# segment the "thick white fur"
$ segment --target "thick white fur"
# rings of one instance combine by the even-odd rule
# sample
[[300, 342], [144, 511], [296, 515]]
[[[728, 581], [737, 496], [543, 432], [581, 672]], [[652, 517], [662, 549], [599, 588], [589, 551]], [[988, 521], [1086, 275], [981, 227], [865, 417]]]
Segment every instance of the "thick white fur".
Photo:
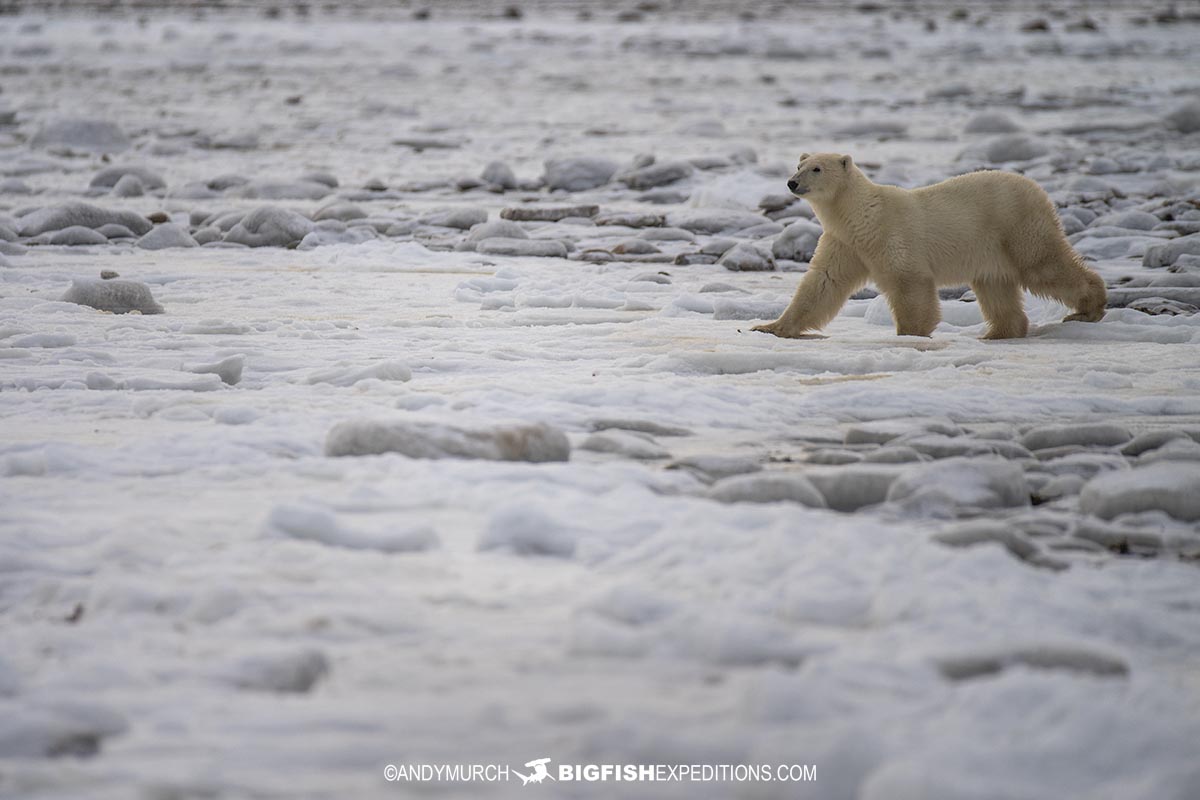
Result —
[[1052, 202], [1035, 182], [1017, 174], [995, 171], [975, 172], [911, 191], [872, 183], [846, 155], [830, 154], [803, 155], [788, 188], [810, 202], [824, 230], [809, 268], [788, 308], [777, 321], [753, 329], [784, 337], [796, 337], [825, 326], [835, 316], [850, 295], [870, 280], [888, 298], [898, 334], [929, 336], [941, 318], [937, 286], [970, 284], [989, 326], [985, 339], [1025, 337], [1029, 324], [1022, 305], [1022, 289], [1062, 302], [1075, 310], [1066, 320], [1098, 321], [1104, 314], [1106, 299], [1104, 283], [1069, 245]]

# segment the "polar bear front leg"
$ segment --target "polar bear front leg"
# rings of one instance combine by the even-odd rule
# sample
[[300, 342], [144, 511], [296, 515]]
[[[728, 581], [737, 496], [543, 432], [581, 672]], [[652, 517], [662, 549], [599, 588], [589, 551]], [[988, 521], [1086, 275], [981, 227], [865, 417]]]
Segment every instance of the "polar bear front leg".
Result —
[[763, 332], [786, 338], [797, 338], [809, 331], [821, 329], [835, 317], [851, 294], [863, 286], [868, 280], [868, 269], [847, 245], [822, 234], [809, 269], [802, 279], [788, 307], [779, 319], [771, 323], [754, 327], [754, 331]]
[[891, 282], [881, 288], [889, 304], [896, 326], [897, 335], [911, 335], [929, 337], [940, 320], [940, 303], [933, 278], [917, 277], [907, 277], [902, 280]]

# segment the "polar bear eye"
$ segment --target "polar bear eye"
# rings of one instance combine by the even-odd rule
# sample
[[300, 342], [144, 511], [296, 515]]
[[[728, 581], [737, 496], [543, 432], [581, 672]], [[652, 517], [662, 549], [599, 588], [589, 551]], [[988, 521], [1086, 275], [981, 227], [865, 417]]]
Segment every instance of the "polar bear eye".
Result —
[[820, 167], [814, 167], [812, 171], [814, 173], [820, 173], [821, 171]]

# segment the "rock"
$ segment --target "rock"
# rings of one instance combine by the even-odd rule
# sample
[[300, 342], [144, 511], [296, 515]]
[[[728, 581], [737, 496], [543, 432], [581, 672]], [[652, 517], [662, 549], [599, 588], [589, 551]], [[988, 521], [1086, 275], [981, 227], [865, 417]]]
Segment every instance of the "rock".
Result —
[[257, 207], [248, 213], [226, 233], [224, 241], [254, 247], [286, 247], [300, 242], [306, 235], [314, 230], [314, 223], [297, 212], [270, 205]]
[[134, 175], [126, 175], [121, 177], [111, 191], [112, 196], [124, 198], [139, 197], [145, 195], [145, 187], [139, 178]]
[[989, 520], [974, 520], [953, 525], [934, 534], [933, 540], [952, 547], [969, 547], [989, 543], [997, 543], [1004, 547], [1013, 555], [1023, 560], [1029, 560], [1040, 554], [1040, 550], [1029, 537], [1009, 523]]
[[350, 456], [373, 455], [395, 452], [414, 458], [459, 458], [532, 462], [565, 461], [569, 458], [570, 446], [566, 436], [562, 431], [544, 424], [519, 424], [469, 428], [434, 422], [398, 418], [355, 420], [339, 423], [328, 434], [325, 450], [327, 456]]
[[719, 480], [707, 491], [706, 496], [723, 503], [749, 502], [756, 503], [791, 502], [814, 508], [826, 508], [825, 499], [809, 479], [803, 475], [793, 473], [761, 472], [745, 475], [737, 475]]
[[347, 221], [366, 218], [367, 214], [361, 207], [351, 203], [334, 203], [318, 210], [313, 216], [313, 222], [319, 222], [329, 220]]
[[521, 239], [497, 237], [482, 240], [476, 243], [475, 250], [480, 253], [488, 255], [511, 256], [547, 257], [567, 258], [568, 253], [566, 245], [562, 241], [550, 240]]
[[740, 243], [726, 251], [716, 262], [730, 271], [771, 271], [777, 269], [774, 259], [771, 255], [748, 243]]
[[907, 467], [889, 488], [886, 500], [926, 516], [951, 516], [963, 509], [986, 509], [1016, 507], [1028, 505], [1030, 496], [1021, 467], [1017, 464], [1000, 458], [950, 458]]
[[1180, 106], [1166, 116], [1165, 120], [1169, 128], [1187, 134], [1200, 131], [1200, 101], [1192, 100]]
[[1192, 235], [1168, 241], [1162, 244], [1157, 244], [1147, 247], [1143, 259], [1143, 266], [1152, 268], [1172, 266], [1183, 256], [1188, 255], [1200, 256], [1200, 235]]
[[1019, 647], [1003, 651], [944, 657], [937, 660], [937, 668], [949, 680], [957, 682], [995, 675], [1011, 667], [1048, 670], [1065, 670], [1098, 677], [1126, 677], [1129, 673], [1129, 668], [1122, 659], [1117, 656], [1068, 644], [1055, 644], [1051, 643]]
[[131, 280], [82, 278], [73, 280], [72, 285], [62, 297], [61, 301], [74, 303], [117, 314], [122, 314], [136, 311], [142, 314], [156, 314], [163, 313], [163, 309], [154, 299], [148, 286], [143, 283]]
[[659, 445], [649, 436], [618, 430], [608, 430], [590, 435], [580, 446], [581, 449], [597, 452], [617, 454], [628, 458], [647, 460], [652, 459], [668, 458], [671, 454]]
[[506, 190], [512, 190], [518, 188], [518, 182], [514, 172], [507, 164], [497, 161], [493, 161], [486, 166], [480, 176], [481, 180], [487, 184]]
[[1171, 441], [1156, 449], [1144, 454], [1137, 459], [1138, 465], [1143, 465], [1163, 461], [1179, 461], [1200, 462], [1200, 443], [1189, 438]]
[[670, 161], [652, 164], [623, 174], [617, 177], [618, 181], [635, 190], [645, 190], [673, 183], [691, 176], [695, 169], [688, 161]]
[[613, 429], [638, 432], [658, 436], [664, 436], [668, 437], [693, 435], [693, 431], [687, 428], [644, 419], [628, 418], [603, 418], [592, 421], [591, 429], [595, 431], [604, 431]]
[[371, 226], [357, 226], [339, 231], [318, 229], [306, 234], [297, 246], [298, 250], [309, 250], [323, 246], [339, 244], [360, 244], [377, 238], [378, 234]]
[[1149, 315], [1166, 315], [1170, 316], [1191, 315], [1200, 312], [1200, 307], [1184, 302], [1158, 297], [1141, 297], [1128, 302], [1125, 307], [1142, 312]]
[[639, 237], [651, 241], [671, 241], [692, 242], [696, 242], [696, 235], [690, 232], [679, 228], [665, 227], [660, 227], [656, 228], [649, 228], [642, 230]]
[[330, 669], [328, 659], [320, 651], [309, 648], [296, 649], [243, 656], [224, 668], [221, 675], [228, 683], [245, 690], [285, 693], [307, 693]]
[[107, 167], [96, 174], [89, 183], [90, 188], [114, 188], [123, 177], [130, 176], [136, 177], [146, 190], [156, 190], [166, 188], [166, 183], [160, 174], [146, 167], [129, 165]]
[[395, 138], [391, 144], [410, 148], [417, 152], [428, 150], [457, 149], [463, 146], [462, 141], [445, 138], [414, 136]]
[[44, 124], [30, 141], [30, 146], [36, 148], [59, 148], [96, 154], [111, 154], [120, 153], [130, 148], [131, 141], [121, 128], [114, 123], [108, 121], [83, 118], [63, 118]]
[[982, 112], [971, 117], [967, 122], [964, 128], [964, 133], [1006, 134], [1019, 132], [1021, 128], [1006, 115], [999, 112]]
[[706, 483], [710, 483], [730, 476], [747, 474], [762, 471], [762, 466], [755, 459], [737, 456], [693, 456], [669, 463], [665, 468], [673, 470], [684, 470]]
[[529, 239], [528, 234], [518, 223], [505, 219], [480, 223], [471, 227], [466, 239], [467, 243], [474, 244], [487, 239], [499, 238], [514, 239]]
[[152, 250], [186, 247], [197, 247], [198, 243], [190, 234], [186, 226], [175, 223], [166, 223], [156, 227], [137, 241], [136, 246], [143, 249]]
[[443, 227], [453, 228], [461, 230], [468, 230], [474, 226], [486, 222], [488, 217], [487, 210], [475, 208], [454, 208], [429, 213], [422, 216], [419, 220], [422, 224]]
[[1089, 447], [1106, 447], [1124, 444], [1134, 437], [1125, 426], [1108, 423], [1085, 423], [1070, 425], [1052, 425], [1037, 427], [1025, 433], [1021, 438], [1021, 443], [1030, 450], [1038, 450], [1069, 445], [1079, 445]]
[[108, 244], [108, 237], [102, 233], [93, 229], [80, 226], [72, 226], [51, 234], [48, 244], [72, 246]]
[[152, 227], [150, 221], [138, 214], [132, 212], [106, 209], [78, 201], [71, 201], [60, 205], [42, 208], [20, 218], [20, 227], [18, 233], [22, 236], [34, 236], [49, 231], [55, 231], [74, 226], [79, 226], [95, 229], [106, 224], [113, 223], [122, 225], [140, 236], [148, 232]]
[[927, 456], [906, 445], [890, 445], [866, 454], [862, 460], [867, 463], [876, 463], [895, 464], [921, 462], [927, 460]]
[[1180, 521], [1200, 521], [1200, 464], [1174, 461], [1162, 461], [1128, 471], [1103, 473], [1087, 483], [1080, 494], [1080, 510], [1107, 520], [1123, 514], [1160, 510]]
[[593, 217], [600, 211], [597, 205], [551, 206], [508, 207], [501, 210], [500, 215], [502, 219], [514, 221], [539, 221], [556, 222], [563, 219], [578, 217]]
[[213, 242], [217, 242], [223, 239], [223, 232], [218, 228], [214, 226], [207, 226], [199, 229], [192, 234], [193, 239], [200, 245], [204, 245]]
[[568, 158], [550, 159], [545, 162], [542, 180], [548, 189], [572, 192], [583, 191], [601, 186], [609, 182], [619, 169], [617, 163], [608, 159], [593, 157]]
[[768, 219], [759, 214], [735, 210], [717, 209], [688, 209], [669, 212], [666, 219], [668, 225], [700, 234], [725, 235], [736, 233], [760, 224], [769, 223]]
[[773, 243], [772, 248], [772, 253], [775, 258], [806, 262], [811, 260], [822, 232], [822, 228], [818, 224], [805, 220], [798, 220], [788, 225]]

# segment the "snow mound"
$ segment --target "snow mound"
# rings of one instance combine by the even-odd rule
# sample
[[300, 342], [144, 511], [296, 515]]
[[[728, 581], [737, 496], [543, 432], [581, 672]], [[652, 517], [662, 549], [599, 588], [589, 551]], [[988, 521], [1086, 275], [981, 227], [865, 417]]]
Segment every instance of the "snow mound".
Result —
[[956, 516], [961, 510], [1017, 507], [1029, 504], [1029, 493], [1021, 466], [1000, 458], [949, 458], [905, 468], [888, 490], [887, 501], [900, 504], [908, 510], [935, 517]]
[[439, 539], [435, 531], [428, 527], [400, 528], [389, 526], [371, 530], [350, 528], [343, 524], [332, 511], [314, 504], [280, 504], [273, 509], [267, 520], [267, 530], [278, 535], [354, 550], [371, 550], [390, 553], [427, 551], [438, 546]]
[[1200, 464], [1167, 460], [1125, 471], [1108, 472], [1095, 477], [1085, 485], [1080, 495], [1080, 510], [1107, 519], [1123, 514], [1160, 510], [1177, 519], [1187, 521], [1200, 520]]
[[714, 484], [706, 493], [709, 498], [725, 503], [749, 502], [756, 503], [791, 502], [815, 508], [826, 508], [826, 502], [822, 494], [807, 477], [799, 474], [785, 474], [764, 472], [725, 478]]
[[106, 280], [102, 279], [82, 278], [73, 280], [71, 287], [62, 296], [62, 301], [74, 303], [117, 314], [136, 312], [143, 314], [159, 314], [165, 310], [154, 299], [148, 286], [140, 282], [123, 279]]

